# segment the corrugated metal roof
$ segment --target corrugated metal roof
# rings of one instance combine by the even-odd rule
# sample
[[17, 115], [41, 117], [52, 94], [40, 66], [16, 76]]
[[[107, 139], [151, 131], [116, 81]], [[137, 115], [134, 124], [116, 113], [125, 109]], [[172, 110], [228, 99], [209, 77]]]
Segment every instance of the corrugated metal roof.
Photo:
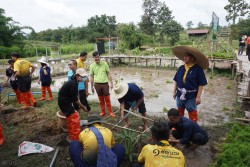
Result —
[[189, 34], [207, 34], [209, 31], [209, 29], [195, 29], [193, 30], [187, 30], [186, 33]]

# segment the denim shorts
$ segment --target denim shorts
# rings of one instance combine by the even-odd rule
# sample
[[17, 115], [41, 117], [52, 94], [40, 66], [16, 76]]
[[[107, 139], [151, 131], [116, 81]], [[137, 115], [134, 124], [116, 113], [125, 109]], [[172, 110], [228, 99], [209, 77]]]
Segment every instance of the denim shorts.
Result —
[[185, 108], [188, 112], [192, 112], [193, 110], [197, 110], [196, 99], [196, 98], [189, 99], [185, 100], [180, 100], [180, 97], [176, 97], [176, 103], [178, 108]]

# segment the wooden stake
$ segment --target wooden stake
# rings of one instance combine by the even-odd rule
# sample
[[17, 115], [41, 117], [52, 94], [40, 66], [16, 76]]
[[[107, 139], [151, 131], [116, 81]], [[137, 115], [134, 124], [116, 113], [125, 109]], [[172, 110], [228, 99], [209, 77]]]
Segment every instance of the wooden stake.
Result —
[[[116, 127], [127, 130], [139, 133], [143, 133], [142, 132], [128, 128], [120, 126], [117, 125]], [[101, 123], [109, 125], [112, 126], [113, 126], [115, 125], [110, 123], [104, 122]]]
[[140, 115], [128, 110], [125, 109], [123, 110], [131, 114], [140, 118], [146, 119], [151, 121], [154, 122], [154, 120]]

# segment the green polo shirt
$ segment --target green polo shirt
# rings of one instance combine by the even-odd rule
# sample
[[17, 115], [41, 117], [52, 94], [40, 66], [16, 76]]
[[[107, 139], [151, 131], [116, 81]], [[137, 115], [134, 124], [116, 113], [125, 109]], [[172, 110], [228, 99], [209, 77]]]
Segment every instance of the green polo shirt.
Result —
[[109, 67], [107, 63], [103, 61], [99, 61], [101, 62], [99, 64], [95, 63], [95, 62], [91, 64], [90, 69], [90, 73], [94, 78], [94, 82], [97, 83], [107, 83], [109, 81], [108, 77]]

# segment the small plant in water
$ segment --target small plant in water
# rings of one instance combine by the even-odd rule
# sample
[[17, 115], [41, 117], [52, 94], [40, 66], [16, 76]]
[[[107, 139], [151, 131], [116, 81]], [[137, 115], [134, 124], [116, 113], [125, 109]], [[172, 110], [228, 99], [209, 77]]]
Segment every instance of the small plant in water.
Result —
[[226, 111], [230, 110], [228, 107], [224, 106], [223, 105], [222, 111]]
[[163, 107], [163, 112], [168, 112], [168, 109], [165, 107]]
[[168, 83], [172, 83], [172, 81], [168, 80], [166, 80], [167, 85]]
[[140, 87], [141, 90], [143, 90], [143, 87]]
[[51, 83], [53, 86], [55, 82], [55, 80], [52, 80]]
[[227, 89], [231, 89], [231, 85], [227, 84], [226, 87]]

